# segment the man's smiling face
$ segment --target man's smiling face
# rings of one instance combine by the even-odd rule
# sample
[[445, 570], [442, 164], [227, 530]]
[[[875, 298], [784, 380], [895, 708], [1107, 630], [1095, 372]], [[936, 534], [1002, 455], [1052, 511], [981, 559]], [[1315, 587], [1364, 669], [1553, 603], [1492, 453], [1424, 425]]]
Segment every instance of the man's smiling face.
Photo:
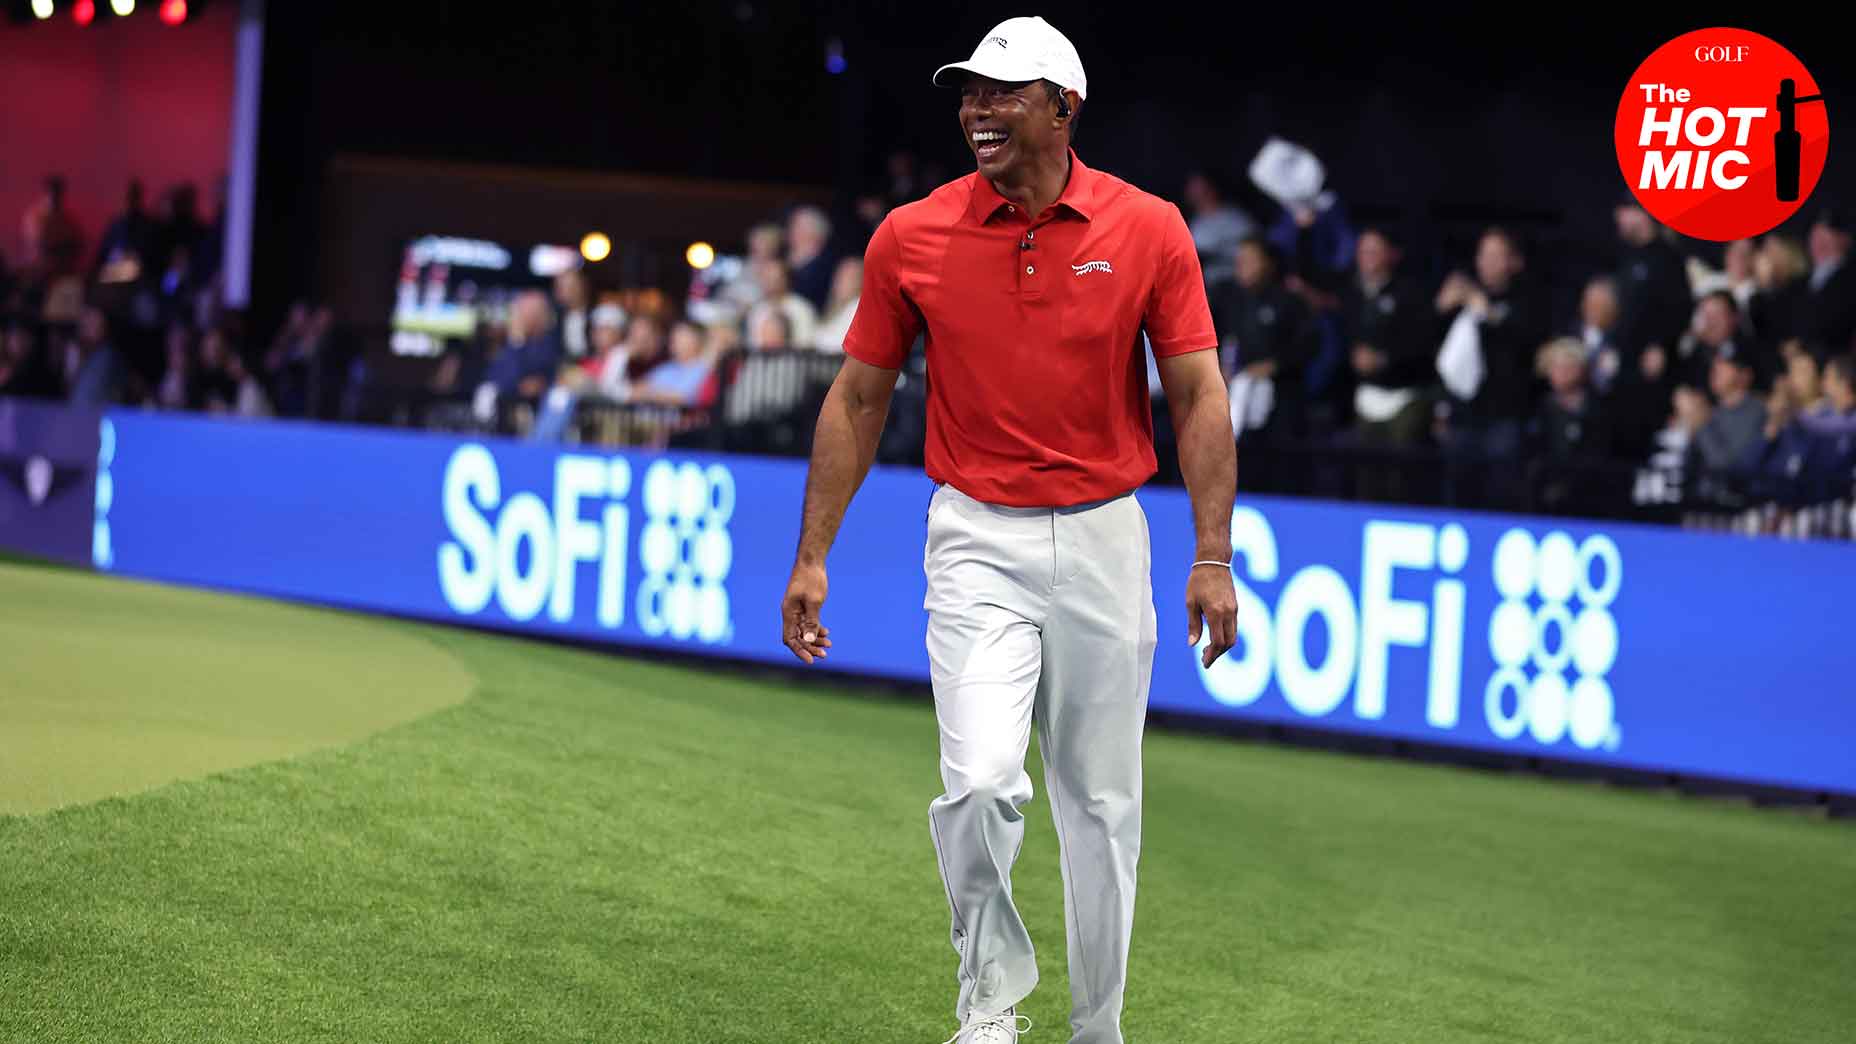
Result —
[[1000, 179], [1017, 164], [1024, 163], [1048, 148], [1056, 135], [1055, 103], [1040, 81], [1009, 83], [971, 73], [961, 86], [960, 121], [966, 141], [976, 157], [979, 174], [990, 179]]

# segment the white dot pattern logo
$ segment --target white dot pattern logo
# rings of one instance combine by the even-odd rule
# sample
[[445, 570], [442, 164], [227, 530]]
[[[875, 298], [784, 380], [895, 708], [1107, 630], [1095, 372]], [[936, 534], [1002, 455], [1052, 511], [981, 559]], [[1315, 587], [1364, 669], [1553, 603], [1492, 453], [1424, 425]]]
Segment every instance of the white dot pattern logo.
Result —
[[1605, 677], [1617, 661], [1620, 634], [1611, 607], [1623, 589], [1622, 560], [1615, 541], [1597, 533], [1576, 544], [1569, 532], [1553, 531], [1537, 540], [1532, 533], [1515, 527], [1497, 540], [1492, 567], [1500, 600], [1489, 621], [1489, 643], [1496, 668], [1485, 688], [1485, 710], [1491, 732], [1507, 741], [1526, 733], [1542, 745], [1553, 745], [1568, 737], [1579, 748], [1615, 750], [1621, 742], [1613, 693]]
[[729, 640], [733, 635], [729, 598], [725, 582], [732, 565], [733, 549], [728, 527], [736, 501], [733, 475], [725, 466], [658, 460], [648, 468], [642, 485], [646, 520], [639, 540], [639, 555], [644, 574], [638, 592], [640, 626], [651, 636], [667, 635], [677, 641], [697, 640], [709, 645]]

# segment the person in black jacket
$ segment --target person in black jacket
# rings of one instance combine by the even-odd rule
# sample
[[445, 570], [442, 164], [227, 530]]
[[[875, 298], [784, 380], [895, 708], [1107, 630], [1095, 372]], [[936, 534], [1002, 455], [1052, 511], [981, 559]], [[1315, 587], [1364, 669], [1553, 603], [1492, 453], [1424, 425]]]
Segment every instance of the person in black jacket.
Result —
[[1274, 385], [1274, 406], [1265, 430], [1275, 436], [1304, 436], [1306, 398], [1303, 372], [1317, 349], [1319, 335], [1305, 301], [1282, 286], [1280, 261], [1274, 249], [1263, 239], [1252, 236], [1242, 240], [1235, 251], [1235, 282], [1217, 285], [1210, 299], [1220, 341], [1221, 364], [1228, 379], [1242, 372], [1255, 379], [1269, 379]]
[[1526, 276], [1525, 255], [1513, 233], [1494, 226], [1483, 233], [1478, 242], [1474, 280], [1455, 272], [1446, 279], [1434, 302], [1445, 329], [1466, 309], [1476, 319], [1484, 375], [1471, 400], [1453, 399], [1450, 405], [1451, 448], [1457, 452], [1484, 458], [1512, 458], [1519, 450], [1522, 429], [1539, 394], [1534, 356], [1549, 333], [1548, 315], [1540, 295]]
[[[1353, 442], [1370, 450], [1403, 450], [1420, 444], [1430, 427], [1434, 347], [1426, 303], [1417, 286], [1399, 272], [1400, 248], [1395, 235], [1387, 226], [1364, 227], [1357, 242], [1355, 272], [1340, 294], [1339, 321], [1355, 380]], [[1400, 479], [1409, 465], [1395, 460], [1387, 462], [1364, 461], [1357, 493], [1364, 499], [1399, 499], [1408, 486]]]
[[1618, 277], [1620, 312], [1616, 340], [1625, 358], [1611, 393], [1616, 417], [1638, 419], [1617, 432], [1623, 452], [1646, 452], [1668, 410], [1675, 384], [1672, 354], [1690, 323], [1694, 303], [1681, 257], [1650, 216], [1629, 196], [1613, 210], [1620, 241]]
[[1823, 345], [1835, 353], [1849, 352], [1856, 335], [1856, 265], [1851, 265], [1852, 227], [1846, 211], [1825, 209], [1810, 228], [1808, 245], [1812, 266], [1808, 279], [1808, 290], [1801, 306], [1799, 333], [1808, 341]]

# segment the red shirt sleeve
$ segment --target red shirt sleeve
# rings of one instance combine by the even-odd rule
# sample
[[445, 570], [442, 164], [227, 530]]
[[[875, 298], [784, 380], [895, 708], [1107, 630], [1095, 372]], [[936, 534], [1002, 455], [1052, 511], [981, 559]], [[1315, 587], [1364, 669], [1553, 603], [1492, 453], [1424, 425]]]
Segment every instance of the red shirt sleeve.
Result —
[[1175, 205], [1163, 204], [1161, 239], [1155, 280], [1143, 321], [1156, 358], [1183, 354], [1198, 350], [1215, 348], [1218, 343], [1207, 299], [1200, 262], [1188, 227]]
[[862, 289], [852, 323], [844, 341], [844, 353], [867, 364], [885, 369], [900, 369], [921, 329], [921, 315], [903, 293], [900, 284], [900, 253], [892, 218], [886, 218], [873, 234], [865, 251]]

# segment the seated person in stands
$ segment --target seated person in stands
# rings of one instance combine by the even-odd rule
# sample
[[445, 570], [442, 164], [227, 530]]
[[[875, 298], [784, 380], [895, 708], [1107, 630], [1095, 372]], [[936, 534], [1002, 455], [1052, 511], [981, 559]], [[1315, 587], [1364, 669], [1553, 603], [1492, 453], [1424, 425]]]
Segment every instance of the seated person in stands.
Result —
[[[1707, 472], [1726, 472], [1738, 469], [1762, 438], [1766, 420], [1765, 405], [1753, 394], [1754, 370], [1749, 355], [1730, 342], [1715, 350], [1709, 371], [1709, 385], [1714, 397], [1713, 409], [1695, 433], [1693, 448], [1695, 462]], [[1711, 295], [1712, 300], [1722, 295]]]
[[762, 291], [762, 297], [747, 311], [747, 328], [751, 342], [757, 316], [767, 310], [776, 310], [784, 317], [786, 324], [787, 346], [808, 346], [813, 343], [818, 319], [816, 311], [810, 302], [790, 290], [790, 277], [786, 266], [778, 260], [754, 261], [752, 270], [756, 281]]
[[784, 315], [779, 310], [763, 308], [755, 311], [747, 333], [747, 347], [751, 350], [731, 375], [725, 399], [724, 422], [731, 425], [774, 419], [787, 413], [801, 401], [805, 392], [806, 363], [811, 361], [801, 353], [791, 353], [790, 328]]
[[841, 259], [834, 273], [827, 301], [826, 313], [816, 328], [812, 347], [820, 351], [841, 352], [843, 343], [854, 317], [862, 286], [863, 262], [861, 257], [852, 256]]
[[1830, 409], [1814, 416], [1801, 418], [1801, 422], [1814, 436], [1813, 453], [1806, 467], [1815, 476], [1820, 476], [1824, 487], [1822, 493], [1826, 499], [1849, 497], [1856, 478], [1856, 355], [1844, 354], [1831, 358], [1824, 368], [1824, 388]]
[[1676, 382], [1704, 389], [1712, 386], [1712, 361], [1720, 352], [1727, 351], [1741, 359], [1745, 365], [1754, 369], [1756, 378], [1758, 369], [1751, 340], [1741, 336], [1740, 310], [1732, 294], [1725, 291], [1715, 291], [1702, 296], [1695, 305], [1690, 327], [1679, 341], [1675, 357], [1669, 362]]
[[753, 351], [774, 351], [785, 350], [791, 347], [791, 325], [785, 315], [777, 309], [763, 307], [752, 310], [747, 328], [746, 346]]
[[1271, 434], [1299, 435], [1306, 406], [1304, 371], [1320, 347], [1320, 333], [1304, 301], [1281, 285], [1281, 264], [1274, 248], [1261, 238], [1244, 238], [1235, 249], [1234, 281], [1215, 285], [1210, 300], [1220, 344], [1221, 363], [1228, 378], [1241, 373], [1255, 382], [1270, 381], [1272, 406], [1266, 428]]
[[40, 341], [32, 327], [21, 321], [14, 321], [0, 338], [0, 395], [9, 396], [55, 398], [60, 390], [56, 376], [40, 348]]
[[633, 387], [632, 398], [634, 402], [686, 407], [697, 405], [715, 363], [700, 327], [688, 320], [680, 320], [672, 325], [669, 337], [669, 358], [651, 370], [641, 382]]
[[1549, 388], [1535, 414], [1531, 432], [1537, 454], [1547, 461], [1602, 460], [1610, 456], [1609, 427], [1601, 402], [1589, 386], [1589, 364], [1584, 345], [1570, 336], [1549, 341], [1541, 350], [1540, 364]]
[[1585, 344], [1575, 337], [1561, 337], [1548, 342], [1540, 351], [1539, 366], [1549, 386], [1524, 433], [1535, 464], [1534, 476], [1538, 501], [1549, 510], [1579, 512], [1591, 508], [1606, 486], [1604, 475], [1590, 466], [1609, 458], [1613, 450], [1606, 408], [1590, 385], [1590, 365]]
[[553, 379], [562, 354], [559, 343], [551, 330], [552, 316], [547, 295], [538, 289], [519, 293], [511, 304], [508, 328], [508, 341], [488, 365], [479, 392], [480, 400], [486, 396], [492, 404], [497, 401], [537, 401], [547, 389]]

